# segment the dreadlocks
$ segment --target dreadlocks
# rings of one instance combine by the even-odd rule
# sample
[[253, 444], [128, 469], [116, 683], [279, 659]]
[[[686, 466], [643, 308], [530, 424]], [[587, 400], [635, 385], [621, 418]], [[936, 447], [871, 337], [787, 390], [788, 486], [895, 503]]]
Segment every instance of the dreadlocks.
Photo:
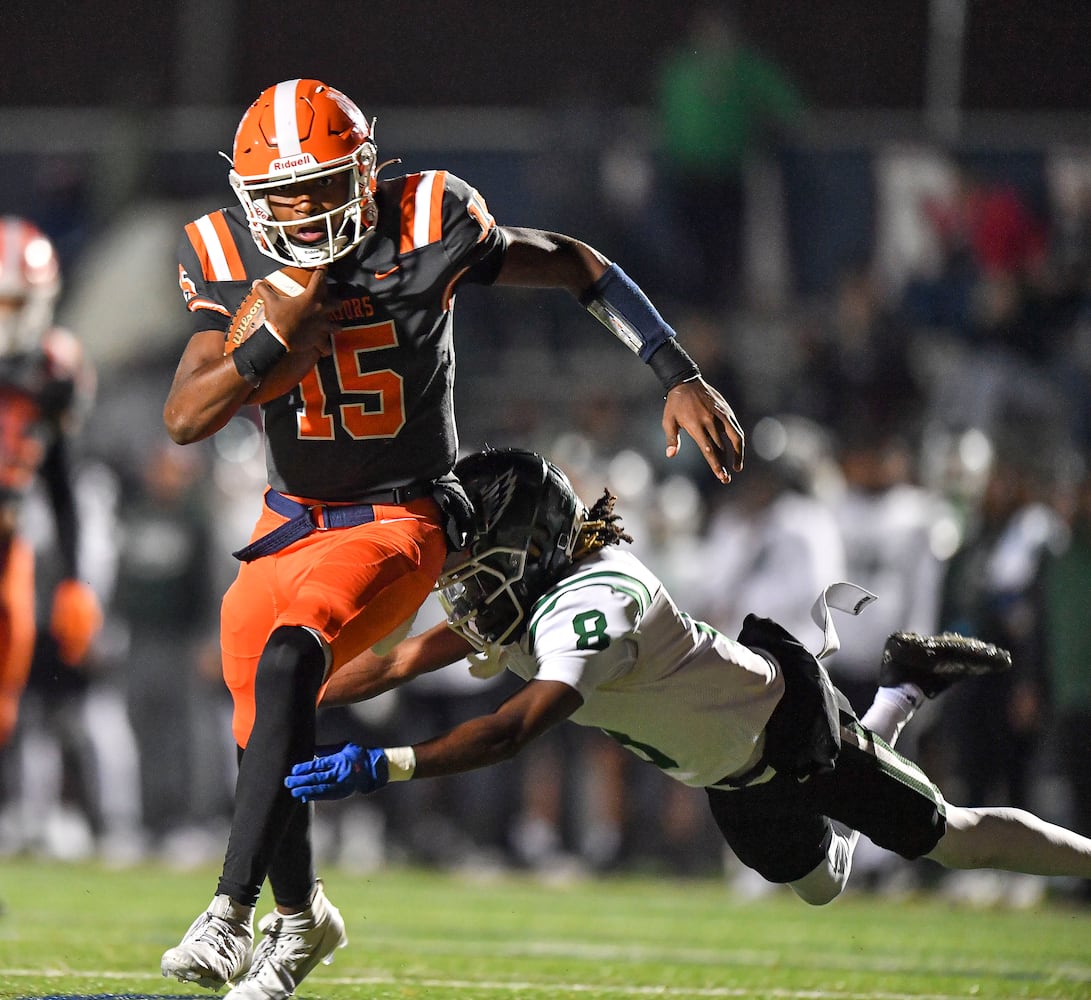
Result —
[[612, 513], [617, 497], [607, 489], [591, 508], [580, 526], [573, 554], [574, 561], [584, 557], [609, 545], [618, 545], [622, 541], [632, 543], [633, 539], [624, 530], [620, 523], [620, 515]]

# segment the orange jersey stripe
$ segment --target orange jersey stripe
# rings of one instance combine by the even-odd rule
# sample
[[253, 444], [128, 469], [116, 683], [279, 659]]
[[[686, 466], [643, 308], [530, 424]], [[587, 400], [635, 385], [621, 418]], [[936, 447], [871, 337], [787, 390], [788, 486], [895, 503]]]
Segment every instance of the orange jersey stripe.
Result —
[[239, 253], [221, 210], [186, 225], [185, 230], [200, 262], [204, 279], [208, 281], [245, 280], [246, 274]]
[[[185, 227], [186, 235], [197, 254], [202, 270], [202, 274], [205, 280], [211, 280], [211, 270], [208, 263], [208, 257], [203, 238], [198, 231], [196, 222], [190, 222]], [[181, 267], [179, 273], [183, 273]]]
[[415, 174], [406, 178], [401, 198], [401, 229], [399, 247], [399, 253], [407, 253], [414, 248], [413, 236], [415, 226], [416, 204], [416, 194], [421, 180], [422, 174]]
[[222, 209], [211, 216], [213, 226], [220, 239], [220, 244], [228, 264], [231, 280], [243, 280], [247, 277], [243, 263], [233, 237], [229, 229]]
[[426, 171], [407, 177], [401, 198], [401, 229], [399, 245], [399, 253], [405, 253], [440, 240], [442, 236], [442, 206], [446, 180], [446, 171]]
[[428, 243], [440, 241], [442, 234], [442, 202], [445, 189], [446, 177], [446, 171], [437, 171], [433, 177], [429, 210]]

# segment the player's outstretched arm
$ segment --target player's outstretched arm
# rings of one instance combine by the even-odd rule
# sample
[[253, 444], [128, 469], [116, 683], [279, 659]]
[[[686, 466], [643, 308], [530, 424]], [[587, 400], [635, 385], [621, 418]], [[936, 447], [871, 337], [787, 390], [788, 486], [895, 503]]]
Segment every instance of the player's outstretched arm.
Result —
[[668, 459], [679, 451], [679, 429], [685, 430], [695, 441], [711, 470], [723, 484], [731, 481], [731, 473], [742, 469], [744, 456], [744, 436], [741, 425], [723, 396], [704, 381], [698, 367], [678, 343], [675, 333], [632, 279], [620, 267], [586, 244], [558, 233], [506, 227], [507, 250], [496, 284], [564, 288], [576, 296], [585, 308], [655, 372], [666, 393], [663, 421]]
[[563, 288], [578, 298], [611, 266], [609, 260], [591, 246], [564, 234], [532, 229], [513, 227], [502, 227], [507, 244], [502, 265], [495, 284], [522, 287]]
[[436, 670], [466, 657], [474, 650], [468, 641], [442, 622], [421, 633], [404, 639], [385, 655], [378, 655], [369, 649], [357, 654], [341, 666], [335, 666], [320, 702], [322, 707], [346, 705], [365, 700], [392, 689], [418, 675]]
[[413, 746], [384, 749], [347, 744], [336, 752], [294, 765], [284, 783], [294, 797], [302, 801], [342, 798], [355, 792], [367, 794], [385, 786], [390, 781], [449, 775], [487, 766], [510, 758], [543, 732], [567, 718], [581, 706], [583, 700], [576, 690], [561, 682], [536, 680], [528, 683], [491, 714], [468, 720], [445, 734]]
[[550, 728], [572, 715], [584, 702], [576, 689], [557, 681], [532, 680], [517, 691], [491, 714], [468, 720], [443, 735], [412, 746], [415, 762], [413, 776], [423, 778], [454, 774], [494, 764], [514, 757], [528, 744]]

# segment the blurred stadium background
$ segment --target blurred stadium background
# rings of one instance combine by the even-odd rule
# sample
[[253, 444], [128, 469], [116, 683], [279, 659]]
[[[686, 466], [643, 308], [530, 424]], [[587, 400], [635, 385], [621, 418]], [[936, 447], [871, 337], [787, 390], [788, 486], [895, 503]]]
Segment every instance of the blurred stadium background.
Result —
[[[599, 247], [639, 281], [752, 430], [765, 418], [796, 411], [815, 379], [811, 349], [836, 312], [847, 274], [863, 270], [874, 283], [882, 312], [899, 318], [916, 390], [912, 426], [915, 482], [952, 503], [964, 523], [977, 503], [997, 444], [1010, 444], [1055, 483], [1075, 481], [1087, 446], [1091, 232], [1091, 62], [1086, 53], [1087, 4], [922, 0], [879, 5], [862, 0], [743, 0], [729, 7], [746, 39], [798, 88], [804, 113], [747, 155], [741, 296], [723, 309], [698, 308], [687, 291], [696, 245], [678, 215], [672, 176], [663, 159], [655, 80], [668, 54], [683, 45], [695, 2], [635, 0], [551, 4], [442, 2], [296, 4], [278, 0], [161, 0], [143, 5], [107, 0], [48, 13], [37, 3], [13, 0], [5, 6], [0, 85], [0, 212], [27, 214], [56, 240], [66, 269], [60, 320], [78, 333], [98, 368], [99, 394], [84, 433], [87, 462], [115, 477], [117, 549], [124, 547], [124, 502], [163, 445], [159, 409], [184, 338], [174, 252], [183, 222], [231, 200], [223, 158], [243, 109], [264, 87], [284, 77], [317, 76], [351, 95], [377, 123], [380, 158], [401, 158], [397, 170], [444, 166], [479, 188], [500, 223], [566, 231]], [[589, 493], [607, 483], [619, 494], [639, 546], [686, 602], [699, 602], [708, 552], [706, 527], [720, 501], [698, 455], [664, 463], [656, 383], [571, 302], [547, 294], [471, 289], [460, 293], [458, 411], [464, 445], [520, 443], [549, 451]], [[1017, 294], [1041, 309], [1003, 314], [1010, 323], [969, 331], [911, 291], [936, 280], [944, 264], [940, 235], [922, 205], [956, 198], [959, 172], [968, 165], [990, 186], [1013, 191], [1042, 229], [1046, 270], [1016, 275]], [[530, 798], [532, 762], [403, 807], [418, 857], [481, 853]], [[254, 424], [237, 420], [183, 474], [210, 483], [208, 581], [214, 596], [231, 576], [230, 550], [249, 527], [263, 478]], [[208, 718], [224, 706], [210, 687], [183, 694], [194, 703], [192, 741], [204, 747], [188, 772], [186, 802], [165, 802], [146, 774], [143, 826], [158, 808], [154, 842], [178, 859], [197, 843], [168, 839], [184, 814], [208, 830], [223, 813], [225, 759]], [[689, 801], [653, 784], [633, 789], [666, 817], [650, 851], [667, 866], [705, 870], [715, 841]], [[495, 700], [455, 679], [406, 697], [429, 726]], [[138, 671], [121, 609], [101, 649], [102, 676], [130, 699]], [[69, 844], [103, 842], [112, 806], [92, 806], [89, 842], [62, 823], [46, 838], [61, 855]], [[616, 857], [608, 817], [585, 822], [585, 856]], [[400, 820], [361, 809], [353, 848], [361, 864], [377, 831]], [[337, 725], [407, 725], [397, 705], [383, 704]], [[1065, 816], [1065, 791], [1045, 781], [1046, 811]], [[561, 738], [537, 759], [562, 760], [573, 748]], [[834, 441], [846, 428], [805, 411]], [[28, 846], [9, 815], [10, 844]], [[461, 805], [472, 794], [479, 808], [471, 822]], [[957, 537], [936, 549], [944, 558], [957, 548]], [[207, 648], [187, 665], [197, 677]], [[208, 610], [191, 631], [212, 629]], [[622, 766], [604, 758], [602, 775]]]

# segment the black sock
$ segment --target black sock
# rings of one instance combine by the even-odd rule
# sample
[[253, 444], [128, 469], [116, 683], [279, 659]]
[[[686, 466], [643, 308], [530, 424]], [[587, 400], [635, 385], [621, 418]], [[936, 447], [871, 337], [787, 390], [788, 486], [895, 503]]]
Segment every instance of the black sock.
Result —
[[[259, 660], [255, 684], [256, 718], [247, 746], [240, 760], [232, 825], [223, 870], [217, 890], [243, 903], [255, 904], [273, 860], [277, 858], [277, 881], [290, 896], [300, 891], [304, 897], [313, 881], [313, 864], [309, 848], [309, 806], [299, 804], [283, 786], [283, 779], [293, 764], [312, 757], [315, 737], [315, 701], [325, 673], [325, 652], [313, 634], [299, 626], [282, 626], [272, 633]], [[291, 850], [278, 851], [283, 835], [291, 827]], [[305, 881], [307, 889], [298, 890]]]

